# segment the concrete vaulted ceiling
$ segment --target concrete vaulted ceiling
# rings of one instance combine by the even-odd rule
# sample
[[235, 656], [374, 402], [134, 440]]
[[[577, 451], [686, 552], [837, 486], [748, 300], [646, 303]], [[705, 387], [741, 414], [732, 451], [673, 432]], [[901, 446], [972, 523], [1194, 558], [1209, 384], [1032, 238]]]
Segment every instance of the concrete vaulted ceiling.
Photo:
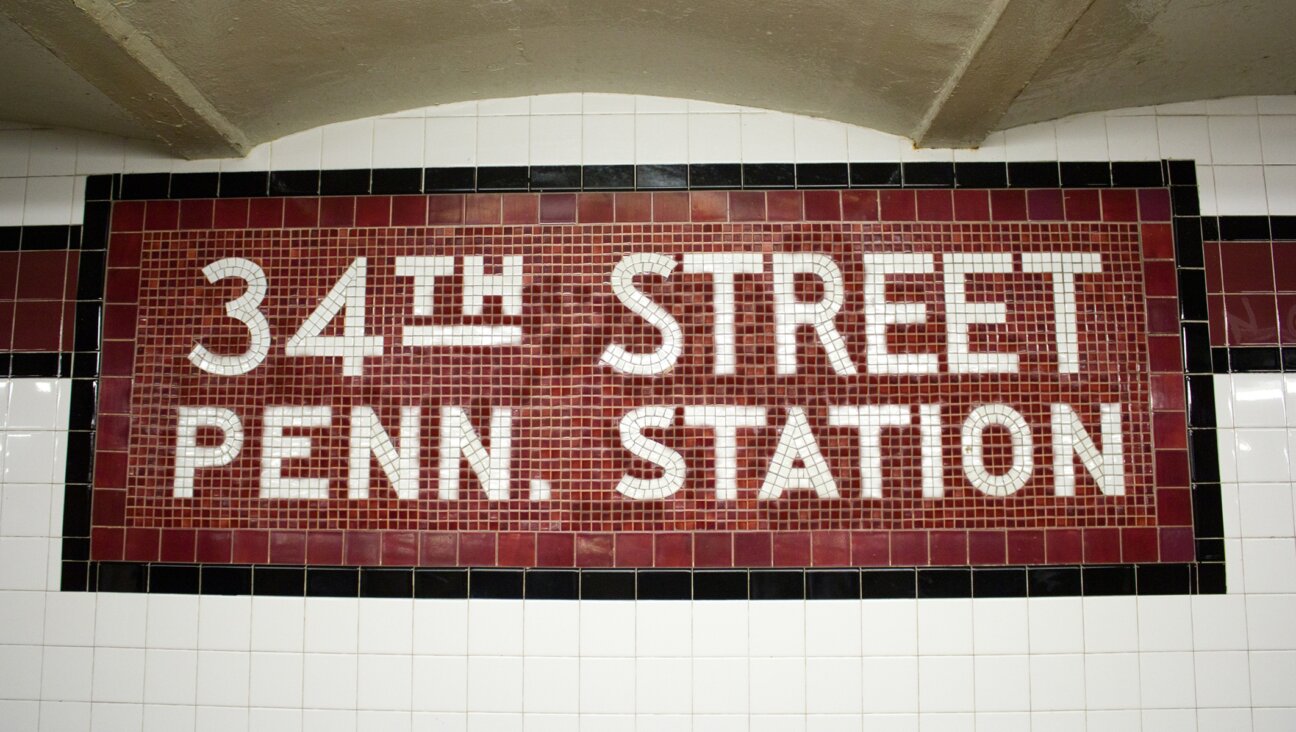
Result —
[[1296, 93], [1296, 64], [1291, 63], [1288, 36], [1296, 24], [1296, 3], [1289, 0], [515, 0], [207, 0], [0, 0], [0, 61], [9, 71], [0, 81], [0, 119], [158, 139], [183, 157], [238, 156], [262, 142], [327, 123], [454, 101], [576, 91], [620, 92], [709, 100], [828, 118], [910, 137], [920, 146], [975, 147], [990, 131], [1087, 111], [1244, 94]]

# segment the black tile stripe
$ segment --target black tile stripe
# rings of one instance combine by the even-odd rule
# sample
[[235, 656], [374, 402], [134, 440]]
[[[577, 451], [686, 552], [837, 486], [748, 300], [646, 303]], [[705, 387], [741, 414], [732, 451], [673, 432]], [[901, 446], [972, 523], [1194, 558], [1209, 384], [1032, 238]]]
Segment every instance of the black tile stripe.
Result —
[[0, 227], [0, 249], [82, 248], [75, 351], [65, 354], [0, 354], [0, 374], [72, 375], [74, 394], [65, 492], [63, 590], [360, 597], [696, 600], [987, 597], [1224, 592], [1223, 547], [1211, 373], [1250, 370], [1296, 370], [1296, 349], [1218, 349], [1190, 360], [1185, 383], [1189, 395], [1197, 562], [1190, 564], [974, 567], [644, 570], [246, 566], [88, 561], [97, 365], [104, 261], [111, 201], [167, 198], [442, 193], [476, 191], [758, 189], [833, 187], [878, 188], [1171, 187], [1184, 332], [1194, 343], [1205, 336], [1202, 240], [1245, 240], [1251, 238], [1296, 238], [1296, 217], [1199, 217], [1194, 165], [1192, 161], [1077, 163], [1046, 161], [1003, 163], [745, 163], [688, 165], [538, 166], [182, 174], [90, 175], [86, 188], [86, 213], [82, 227]]

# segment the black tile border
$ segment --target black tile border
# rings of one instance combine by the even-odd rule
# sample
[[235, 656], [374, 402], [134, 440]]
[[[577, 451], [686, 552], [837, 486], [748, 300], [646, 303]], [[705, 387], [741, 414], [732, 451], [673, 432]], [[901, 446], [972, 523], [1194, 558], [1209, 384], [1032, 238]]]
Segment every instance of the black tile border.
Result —
[[[1225, 593], [1222, 522], [1212, 374], [1296, 369], [1296, 349], [1209, 348], [1202, 242], [1296, 237], [1296, 217], [1201, 217], [1193, 161], [1157, 162], [857, 163], [559, 166], [99, 175], [87, 179], [84, 223], [76, 227], [0, 227], [0, 251], [72, 248], [81, 250], [74, 352], [0, 354], [0, 375], [73, 377], [63, 522], [62, 590], [294, 596], [626, 600], [707, 600], [1031, 597], [1124, 594]], [[98, 354], [110, 202], [162, 198], [449, 193], [453, 192], [847, 188], [871, 189], [1081, 187], [1168, 187], [1171, 193], [1183, 334], [1189, 349], [1185, 364], [1196, 562], [1179, 564], [773, 569], [592, 569], [410, 568], [100, 562], [88, 560]]]

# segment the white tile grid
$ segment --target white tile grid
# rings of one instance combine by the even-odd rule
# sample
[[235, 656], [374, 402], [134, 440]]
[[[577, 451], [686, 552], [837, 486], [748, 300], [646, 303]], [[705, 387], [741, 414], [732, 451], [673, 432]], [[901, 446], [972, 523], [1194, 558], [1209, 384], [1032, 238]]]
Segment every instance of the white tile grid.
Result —
[[[1259, 375], [1218, 377], [1226, 506], [1230, 596], [839, 603], [639, 603], [338, 601], [329, 599], [126, 596], [46, 592], [56, 578], [62, 473], [60, 437], [66, 413], [66, 381], [45, 396], [35, 379], [0, 385], [0, 419], [10, 454], [36, 439], [50, 461], [13, 463], [0, 486], [0, 714], [14, 728], [251, 729], [479, 729], [526, 728], [624, 727], [637, 715], [643, 729], [857, 729], [863, 713], [870, 729], [1138, 728], [1149, 729], [1287, 729], [1295, 714], [1296, 637], [1289, 620], [1296, 607], [1296, 509], [1291, 498], [1291, 450], [1296, 444], [1296, 382]], [[376, 166], [647, 162], [660, 148], [683, 151], [669, 162], [729, 159], [760, 161], [951, 159], [949, 152], [914, 152], [903, 138], [819, 120], [718, 105], [590, 94], [450, 105], [302, 132], [260, 147], [249, 161], [175, 161], [141, 143], [78, 133], [0, 130], [0, 225], [74, 222], [80, 214], [84, 175], [92, 173]], [[978, 150], [953, 152], [954, 160], [1100, 159], [1196, 157], [1205, 213], [1292, 213], [1294, 96], [1131, 110], [996, 133]], [[645, 117], [673, 134], [637, 158], [638, 128]]]

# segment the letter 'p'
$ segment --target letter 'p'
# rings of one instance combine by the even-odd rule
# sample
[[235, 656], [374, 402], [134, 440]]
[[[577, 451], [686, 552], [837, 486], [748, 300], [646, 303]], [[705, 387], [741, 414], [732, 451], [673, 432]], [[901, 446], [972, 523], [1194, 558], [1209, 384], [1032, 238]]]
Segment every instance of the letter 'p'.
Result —
[[[218, 407], [178, 407], [178, 417], [173, 497], [188, 498], [193, 496], [195, 472], [197, 468], [220, 467], [230, 464], [239, 454], [243, 441], [243, 427], [238, 417], [232, 410]], [[223, 438], [220, 445], [213, 447], [201, 447], [196, 443], [199, 427], [215, 428], [222, 432]]]

